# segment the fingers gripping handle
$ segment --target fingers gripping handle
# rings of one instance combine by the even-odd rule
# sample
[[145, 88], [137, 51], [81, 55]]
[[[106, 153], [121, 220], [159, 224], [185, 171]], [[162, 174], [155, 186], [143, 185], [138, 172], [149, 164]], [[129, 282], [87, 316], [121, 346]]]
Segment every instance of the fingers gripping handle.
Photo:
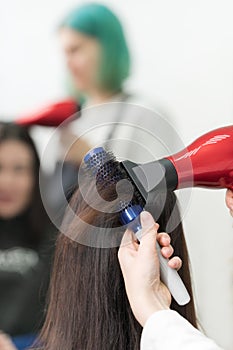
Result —
[[160, 269], [161, 279], [163, 283], [167, 286], [173, 297], [179, 305], [185, 305], [190, 302], [190, 297], [186, 288], [182, 280], [177, 271], [168, 266], [168, 260], [163, 257], [161, 253], [161, 249], [157, 241], [156, 245], [157, 247], [157, 251], [160, 263]]
[[[189, 303], [190, 299], [190, 297], [186, 288], [182, 280], [177, 271], [173, 269], [168, 266], [168, 260], [163, 257], [161, 253], [161, 249], [157, 241], [156, 244], [157, 252], [160, 264], [160, 273], [162, 282], [166, 285], [170, 292], [173, 297], [180, 306], [185, 305]], [[142, 230], [138, 230], [135, 234], [138, 240], [140, 241], [142, 236]]]

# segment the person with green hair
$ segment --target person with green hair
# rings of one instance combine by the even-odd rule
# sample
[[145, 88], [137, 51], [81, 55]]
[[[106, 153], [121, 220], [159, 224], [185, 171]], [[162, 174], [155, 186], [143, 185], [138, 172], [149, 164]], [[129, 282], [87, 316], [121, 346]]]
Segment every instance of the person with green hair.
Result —
[[71, 74], [72, 83], [79, 94], [86, 99], [92, 101], [91, 103], [105, 102], [113, 96], [123, 92], [124, 79], [128, 78], [130, 71], [130, 55], [126, 40], [121, 23], [114, 13], [104, 5], [94, 3], [90, 3], [79, 7], [70, 12], [61, 23], [59, 30], [63, 48], [66, 58], [68, 68]]
[[[77, 182], [78, 168], [85, 154], [91, 149], [99, 145], [107, 144], [118, 158], [129, 159], [136, 162], [146, 162], [164, 156], [167, 152], [155, 133], [158, 133], [158, 121], [162, 119], [154, 111], [143, 108], [145, 101], [140, 97], [126, 91], [125, 83], [130, 74], [131, 60], [127, 42], [121, 22], [115, 14], [106, 6], [98, 3], [88, 3], [74, 9], [61, 21], [58, 32], [69, 76], [69, 94], [77, 99], [82, 110], [75, 119], [60, 129], [60, 152], [54, 175], [46, 193], [50, 208], [54, 208], [55, 217], [59, 211], [62, 217], [66, 203], [72, 194], [72, 190]], [[172, 145], [172, 138], [170, 135], [166, 142], [166, 146]]]

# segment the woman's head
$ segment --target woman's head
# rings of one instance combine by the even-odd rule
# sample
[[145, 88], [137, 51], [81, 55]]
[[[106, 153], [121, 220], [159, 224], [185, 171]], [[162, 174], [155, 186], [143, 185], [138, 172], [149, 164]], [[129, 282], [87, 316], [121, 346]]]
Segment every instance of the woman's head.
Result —
[[103, 5], [91, 3], [80, 7], [72, 11], [63, 21], [60, 27], [60, 35], [63, 47], [67, 60], [67, 64], [72, 76], [72, 79], [77, 89], [85, 93], [90, 93], [94, 90], [99, 89], [105, 91], [116, 92], [122, 89], [123, 82], [129, 76], [130, 62], [129, 53], [123, 30], [120, 22], [113, 12]]
[[39, 159], [33, 143], [27, 131], [23, 128], [10, 123], [2, 124], [1, 122], [0, 127], [0, 217], [8, 219], [17, 216], [26, 210], [30, 205], [32, 201], [34, 188], [36, 184], [37, 175], [39, 171]]
[[[84, 226], [75, 226], [71, 219], [70, 226], [66, 223], [67, 231], [59, 235], [57, 243], [50, 289], [50, 299], [46, 321], [41, 334], [41, 340], [46, 350], [71, 350], [75, 349], [96, 350], [108, 349], [114, 350], [125, 349], [134, 350], [140, 348], [140, 340], [142, 328], [133, 316], [126, 294], [124, 283], [117, 256], [118, 248], [95, 248], [77, 243], [78, 237], [86, 234]], [[78, 190], [74, 195], [70, 204], [74, 212], [84, 221], [96, 228], [92, 231], [97, 235], [101, 228], [105, 227], [107, 234], [112, 234], [107, 228], [114, 227], [119, 229], [112, 231], [113, 235], [119, 237], [112, 237], [113, 242], [120, 241], [125, 229], [120, 226], [119, 213], [108, 214], [92, 209], [83, 199]], [[187, 251], [181, 222], [171, 233], [171, 239], [175, 254], [180, 256], [183, 261], [183, 265], [180, 274], [191, 296], [192, 294]], [[176, 220], [179, 213], [176, 204], [176, 196], [172, 193], [168, 193], [164, 207], [160, 216], [157, 221], [160, 225], [160, 230], [164, 231], [174, 209]], [[189, 304], [183, 307], [178, 306], [175, 301], [172, 301], [172, 308], [178, 311], [191, 322], [196, 325], [193, 299]], [[158, 196], [156, 202], [150, 206], [151, 213], [156, 215], [158, 211], [156, 206], [161, 204]], [[112, 199], [112, 193], [109, 193], [109, 197], [105, 194], [104, 198]]]
[[34, 241], [42, 237], [44, 228], [48, 223], [48, 219], [41, 200], [39, 186], [39, 175], [40, 163], [38, 154], [33, 141], [30, 136], [27, 129], [13, 123], [2, 123], [0, 125], [0, 219], [5, 220], [9, 220], [24, 215], [28, 226], [28, 235], [34, 236]]

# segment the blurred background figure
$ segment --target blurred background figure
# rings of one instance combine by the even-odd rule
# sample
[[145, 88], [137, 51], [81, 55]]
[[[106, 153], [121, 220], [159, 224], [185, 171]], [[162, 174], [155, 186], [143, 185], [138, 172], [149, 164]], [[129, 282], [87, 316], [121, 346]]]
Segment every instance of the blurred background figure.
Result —
[[70, 76], [70, 80], [71, 92], [87, 105], [91, 105], [108, 101], [115, 97], [118, 100], [125, 97], [123, 86], [125, 79], [129, 76], [130, 68], [130, 57], [128, 47], [121, 23], [115, 14], [107, 7], [103, 5], [95, 3], [92, 3], [80, 6], [73, 10], [65, 17], [60, 26], [59, 31], [59, 35]]
[[[142, 98], [128, 92], [124, 87], [125, 81], [129, 76], [131, 67], [130, 53], [122, 25], [116, 15], [106, 6], [96, 3], [89, 3], [76, 8], [65, 17], [59, 28], [59, 37], [66, 62], [68, 73], [68, 90], [71, 96], [77, 99], [81, 106], [81, 112], [77, 115], [77, 119], [61, 128], [59, 155], [61, 161], [57, 163], [55, 173], [46, 193], [48, 199], [56, 214], [62, 212], [60, 208], [65, 207], [64, 199], [69, 199], [73, 189], [77, 182], [78, 167], [87, 151], [100, 144], [108, 143], [116, 156], [139, 162], [143, 162], [158, 158], [167, 153], [160, 142], [156, 142], [156, 137], [160, 132], [160, 127], [153, 113], [134, 106], [144, 104]], [[61, 188], [60, 174], [61, 167], [63, 172]], [[172, 144], [171, 134], [167, 142]], [[65, 198], [63, 194], [63, 188], [66, 194]]]
[[0, 330], [12, 337], [17, 337], [16, 342], [21, 344], [23, 348], [31, 344], [43, 321], [45, 304], [45, 296], [48, 284], [50, 268], [50, 259], [52, 251], [52, 228], [41, 201], [39, 186], [39, 171], [40, 161], [34, 144], [26, 129], [11, 123], [0, 123], [0, 286]]

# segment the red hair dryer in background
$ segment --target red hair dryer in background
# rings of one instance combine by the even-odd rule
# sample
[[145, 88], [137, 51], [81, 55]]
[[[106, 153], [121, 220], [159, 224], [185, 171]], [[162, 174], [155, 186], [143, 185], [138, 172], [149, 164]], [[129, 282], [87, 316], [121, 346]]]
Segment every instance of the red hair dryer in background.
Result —
[[71, 116], [79, 111], [80, 107], [76, 101], [72, 99], [65, 99], [65, 100], [45, 106], [45, 107], [35, 112], [22, 117], [17, 118], [14, 123], [24, 126], [38, 125], [45, 126], [56, 127]]

